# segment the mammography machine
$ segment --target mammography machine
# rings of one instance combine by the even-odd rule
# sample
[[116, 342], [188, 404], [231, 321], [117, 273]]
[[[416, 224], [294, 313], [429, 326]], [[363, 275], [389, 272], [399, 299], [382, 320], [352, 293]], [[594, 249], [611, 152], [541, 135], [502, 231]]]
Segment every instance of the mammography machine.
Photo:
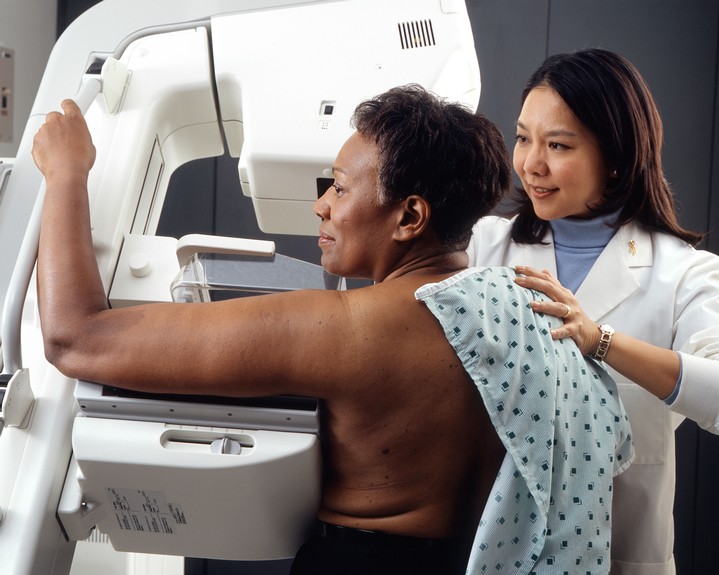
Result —
[[177, 239], [155, 235], [170, 175], [187, 161], [227, 154], [237, 159], [242, 193], [251, 198], [259, 227], [265, 232], [315, 236], [319, 224], [311, 205], [323, 189], [336, 153], [351, 132], [350, 117], [357, 103], [396, 85], [416, 83], [476, 109], [480, 89], [479, 68], [464, 0], [104, 0], [75, 21], [59, 40], [51, 56], [15, 160], [6, 163], [0, 181], [0, 298], [3, 302], [0, 444], [0, 574], [5, 575], [52, 575], [70, 572], [75, 545], [97, 527], [119, 551], [244, 560], [264, 560], [291, 557], [304, 537], [318, 503], [320, 486], [319, 405], [310, 398], [275, 397], [249, 401], [147, 396], [66, 379], [44, 360], [33, 278], [43, 186], [31, 157], [32, 138], [49, 111], [57, 109], [62, 98], [74, 97], [85, 113], [98, 153], [89, 184], [93, 238], [102, 279], [113, 307], [146, 302], [213, 298], [213, 290], [227, 289], [228, 279], [213, 279], [212, 264], [230, 254], [244, 254], [245, 263], [229, 270], [238, 291], [260, 292], [315, 287], [334, 289], [317, 267], [275, 254], [272, 242], [195, 235]]

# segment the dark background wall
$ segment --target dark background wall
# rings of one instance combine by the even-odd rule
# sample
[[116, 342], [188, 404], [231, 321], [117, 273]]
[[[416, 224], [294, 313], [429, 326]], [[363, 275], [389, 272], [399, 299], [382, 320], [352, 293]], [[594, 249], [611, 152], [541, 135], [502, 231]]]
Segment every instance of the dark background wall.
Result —
[[[655, 95], [664, 120], [666, 174], [675, 191], [683, 226], [710, 233], [704, 247], [719, 252], [719, 196], [712, 202], [719, 168], [718, 103], [719, 0], [467, 0], [482, 74], [481, 111], [500, 126], [511, 149], [522, 86], [530, 74], [547, 55], [592, 46], [608, 48], [626, 56], [639, 68]], [[705, 575], [718, 572], [712, 551], [719, 539], [719, 497], [715, 492], [719, 481], [719, 438], [697, 428], [692, 422], [686, 422], [678, 429], [678, 480], [675, 513], [677, 538], [675, 547], [679, 575]], [[174, 235], [195, 232], [262, 237], [244, 197], [239, 197], [235, 161], [228, 157], [192, 163], [175, 173], [172, 193], [165, 205], [166, 217], [161, 224], [163, 234]], [[187, 562], [186, 575], [223, 575], [231, 573], [285, 574], [288, 562], [262, 565], [237, 565], [199, 560]], [[316, 242], [311, 238], [272, 236], [280, 253], [317, 261]], [[58, 0], [58, 33], [80, 13], [94, 4], [96, 0]], [[203, 187], [214, 181], [216, 193], [210, 200], [193, 195], [200, 181]]]

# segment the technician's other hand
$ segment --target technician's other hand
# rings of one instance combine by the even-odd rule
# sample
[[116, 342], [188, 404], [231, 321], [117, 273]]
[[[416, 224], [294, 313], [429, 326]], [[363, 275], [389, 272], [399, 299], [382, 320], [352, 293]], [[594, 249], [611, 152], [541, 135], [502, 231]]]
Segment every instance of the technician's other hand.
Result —
[[552, 330], [552, 339], [559, 339], [570, 337], [574, 340], [583, 355], [593, 354], [599, 343], [600, 333], [596, 324], [586, 315], [572, 292], [566, 288], [546, 270], [540, 271], [530, 267], [522, 266], [516, 266], [515, 271], [519, 274], [515, 280], [518, 285], [544, 293], [554, 301], [532, 301], [532, 308], [536, 311], [561, 318], [565, 324], [561, 327]]
[[54, 111], [49, 113], [46, 117], [46, 121], [36, 134], [33, 141], [32, 156], [37, 166], [47, 179], [61, 177], [74, 177], [78, 176], [86, 178], [95, 161], [96, 153], [86, 122], [78, 106], [73, 100], [67, 99], [61, 103], [62, 113]]

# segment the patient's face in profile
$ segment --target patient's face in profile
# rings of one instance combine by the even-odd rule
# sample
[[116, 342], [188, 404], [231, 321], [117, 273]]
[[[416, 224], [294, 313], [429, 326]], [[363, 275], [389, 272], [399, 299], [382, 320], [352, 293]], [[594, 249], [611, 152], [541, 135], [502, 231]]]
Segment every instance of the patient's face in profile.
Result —
[[328, 272], [345, 277], [363, 278], [382, 281], [381, 272], [395, 223], [397, 203], [381, 204], [378, 197], [378, 154], [377, 145], [356, 132], [345, 143], [338, 154], [333, 168], [334, 182], [314, 205], [315, 213], [322, 219], [318, 244], [322, 252], [321, 263]]

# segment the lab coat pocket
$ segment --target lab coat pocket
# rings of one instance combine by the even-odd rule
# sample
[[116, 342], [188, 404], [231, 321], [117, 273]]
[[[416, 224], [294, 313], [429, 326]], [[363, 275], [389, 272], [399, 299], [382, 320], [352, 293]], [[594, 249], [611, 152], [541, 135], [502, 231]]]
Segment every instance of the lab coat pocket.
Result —
[[635, 457], [634, 464], [664, 464], [667, 456], [667, 449], [670, 444], [668, 434], [673, 433], [670, 417], [670, 411], [663, 402], [634, 383], [626, 382], [617, 382], [620, 395], [629, 418], [635, 450]]

